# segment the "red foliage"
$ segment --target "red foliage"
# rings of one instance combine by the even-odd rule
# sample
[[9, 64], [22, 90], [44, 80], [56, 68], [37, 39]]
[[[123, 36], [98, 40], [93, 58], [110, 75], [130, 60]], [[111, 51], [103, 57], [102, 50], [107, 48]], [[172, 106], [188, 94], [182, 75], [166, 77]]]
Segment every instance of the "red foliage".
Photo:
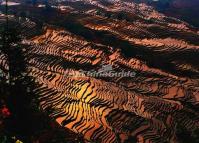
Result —
[[5, 116], [5, 118], [10, 116], [11, 114], [9, 110], [5, 105], [4, 107], [0, 109], [0, 115], [1, 113], [4, 118]]

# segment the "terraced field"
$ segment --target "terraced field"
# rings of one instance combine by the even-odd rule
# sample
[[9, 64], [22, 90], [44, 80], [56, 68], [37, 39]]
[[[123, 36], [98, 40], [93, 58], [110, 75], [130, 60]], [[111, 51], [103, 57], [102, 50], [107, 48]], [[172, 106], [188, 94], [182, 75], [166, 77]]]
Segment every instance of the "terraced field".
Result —
[[[105, 143], [135, 142], [142, 143], [158, 143], [187, 142], [182, 136], [186, 133], [195, 142], [199, 141], [197, 134], [199, 127], [199, 115], [198, 111], [199, 95], [199, 66], [198, 62], [199, 58], [199, 30], [180, 20], [160, 14], [151, 7], [144, 4], [136, 4], [132, 2], [124, 1], [90, 1], [86, 0], [77, 2], [73, 1], [52, 2], [52, 9], [46, 13], [45, 7], [27, 5], [24, 8], [23, 4], [10, 7], [10, 12], [17, 11], [19, 12], [9, 16], [10, 21], [18, 22], [23, 28], [22, 32], [23, 36], [24, 54], [26, 58], [28, 75], [34, 77], [38, 86], [35, 90], [42, 111], [50, 111], [49, 116], [63, 126], [75, 132], [84, 136], [86, 142]], [[117, 73], [126, 72], [132, 72], [135, 76], [88, 76], [84, 71], [100, 71], [104, 65], [112, 68], [110, 69]], [[5, 75], [9, 67], [6, 59], [6, 55], [0, 52], [0, 68]], [[28, 14], [24, 17], [20, 17], [20, 11], [26, 11]], [[1, 24], [5, 22], [5, 15], [1, 14], [0, 19]]]

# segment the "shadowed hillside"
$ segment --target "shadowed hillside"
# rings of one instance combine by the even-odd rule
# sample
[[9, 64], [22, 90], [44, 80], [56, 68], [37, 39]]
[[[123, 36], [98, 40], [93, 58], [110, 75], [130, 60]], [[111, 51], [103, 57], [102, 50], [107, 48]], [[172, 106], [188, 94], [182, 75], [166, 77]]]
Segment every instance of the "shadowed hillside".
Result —
[[199, 5], [199, 1], [197, 0], [156, 0], [158, 1], [152, 0], [134, 0], [137, 2], [143, 2], [153, 6], [154, 7], [159, 11], [167, 15], [168, 16], [170, 16], [178, 18], [184, 20], [190, 24], [196, 27], [199, 27], [199, 20], [195, 17], [199, 17], [199, 8], [198, 10]]

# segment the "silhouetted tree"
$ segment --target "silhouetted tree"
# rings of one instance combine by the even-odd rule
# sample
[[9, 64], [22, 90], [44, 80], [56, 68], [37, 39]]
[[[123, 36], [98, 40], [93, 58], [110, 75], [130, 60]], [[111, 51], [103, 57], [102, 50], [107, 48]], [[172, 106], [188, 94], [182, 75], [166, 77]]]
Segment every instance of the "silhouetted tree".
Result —
[[51, 6], [48, 0], [44, 0], [45, 8], [47, 11], [51, 10]]
[[35, 5], [37, 4], [37, 0], [32, 0], [32, 4]]
[[33, 79], [26, 74], [26, 64], [24, 56], [24, 52], [25, 48], [24, 45], [21, 44], [21, 40], [20, 25], [14, 22], [9, 22], [7, 0], [6, 2], [6, 7], [5, 11], [6, 17], [5, 16], [6, 23], [1, 26], [0, 31], [1, 31], [0, 36], [0, 51], [5, 55], [6, 55], [8, 63], [8, 76], [7, 74], [8, 79], [5, 78], [7, 77], [3, 77], [0, 81], [0, 102], [5, 102], [6, 106], [8, 106], [12, 114], [11, 115], [6, 121], [5, 119], [5, 125], [6, 123], [5, 130], [8, 131], [12, 136], [12, 133], [17, 132], [27, 134], [28, 129], [24, 130], [28, 125], [27, 121], [31, 121], [26, 119], [29, 117], [27, 113], [29, 113], [31, 107], [32, 97], [34, 94], [30, 88], [34, 88]]

